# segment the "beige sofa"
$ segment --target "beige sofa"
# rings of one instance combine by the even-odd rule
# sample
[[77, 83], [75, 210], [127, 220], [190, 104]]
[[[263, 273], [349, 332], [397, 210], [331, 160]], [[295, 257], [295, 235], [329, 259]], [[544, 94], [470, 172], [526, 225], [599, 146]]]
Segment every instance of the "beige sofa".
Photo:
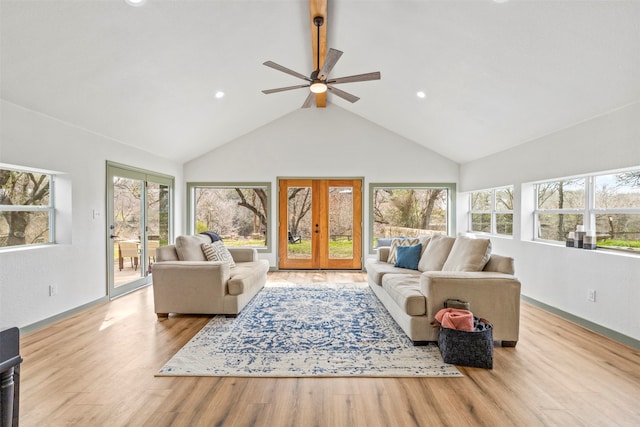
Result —
[[367, 259], [366, 266], [369, 285], [394, 319], [415, 344], [438, 340], [438, 329], [432, 326], [435, 314], [442, 309], [447, 298], [469, 302], [471, 311], [477, 316], [489, 320], [493, 325], [493, 336], [495, 341], [502, 341], [502, 346], [516, 346], [519, 335], [520, 299], [521, 284], [514, 274], [513, 258], [491, 254], [491, 242], [487, 239], [456, 238], [436, 235], [432, 237], [421, 237], [422, 250], [416, 270], [394, 266], [395, 258], [388, 262], [394, 246], [377, 248], [377, 257]]
[[207, 235], [195, 235], [193, 236], [179, 236], [176, 240], [176, 244], [156, 248], [156, 261], [153, 265], [153, 288], [155, 311], [158, 317], [167, 317], [169, 313], [225, 314], [232, 315], [238, 314], [244, 307], [263, 287], [266, 282], [269, 265], [268, 261], [259, 259], [255, 248], [227, 247], [236, 265], [232, 267], [229, 262], [219, 261], [208, 261], [202, 249], [202, 243], [212, 243]]

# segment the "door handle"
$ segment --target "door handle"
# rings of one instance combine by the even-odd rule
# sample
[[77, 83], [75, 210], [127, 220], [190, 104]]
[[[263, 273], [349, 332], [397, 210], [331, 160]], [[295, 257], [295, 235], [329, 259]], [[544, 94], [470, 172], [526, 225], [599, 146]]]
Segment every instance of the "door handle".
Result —
[[115, 235], [110, 235], [110, 237], [111, 239], [120, 237]]

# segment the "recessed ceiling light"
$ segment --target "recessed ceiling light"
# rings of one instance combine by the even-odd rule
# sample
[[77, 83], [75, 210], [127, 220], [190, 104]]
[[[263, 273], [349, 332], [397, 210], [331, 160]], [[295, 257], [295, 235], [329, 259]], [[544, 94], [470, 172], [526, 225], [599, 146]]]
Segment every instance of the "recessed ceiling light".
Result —
[[426, 96], [425, 92], [421, 91], [418, 91], [416, 94], [417, 97], [420, 98], [425, 98]]
[[215, 97], [218, 99], [220, 99], [224, 97], [225, 95], [226, 94], [222, 91], [218, 91], [215, 93]]
[[147, 1], [145, 0], [125, 0], [125, 2], [131, 6], [141, 6]]

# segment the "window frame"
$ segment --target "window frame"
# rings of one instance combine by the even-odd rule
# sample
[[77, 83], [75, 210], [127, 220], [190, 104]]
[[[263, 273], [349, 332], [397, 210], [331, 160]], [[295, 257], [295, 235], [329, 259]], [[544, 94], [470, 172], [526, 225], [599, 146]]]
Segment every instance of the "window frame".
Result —
[[0, 251], [7, 251], [19, 248], [43, 246], [56, 244], [55, 233], [55, 183], [56, 173], [49, 171], [40, 169], [10, 165], [0, 163], [0, 169], [24, 173], [33, 173], [47, 176], [49, 181], [49, 198], [48, 205], [4, 205], [0, 204], [0, 212], [48, 212], [48, 241], [41, 243], [28, 243], [20, 245], [4, 246], [0, 246]]
[[445, 189], [447, 192], [446, 234], [451, 236], [456, 234], [456, 204], [457, 196], [456, 183], [369, 183], [368, 188], [368, 202], [369, 206], [368, 219], [368, 245], [369, 247], [368, 254], [375, 254], [374, 243], [374, 195], [376, 189], [418, 189], [422, 190], [437, 189]]
[[[482, 190], [478, 190], [470, 192], [469, 199], [469, 211], [467, 227], [470, 233], [484, 234], [508, 238], [513, 238], [513, 227], [514, 209], [508, 210], [498, 210], [496, 206], [497, 199], [496, 196], [496, 192], [501, 190], [510, 189], [513, 195], [514, 191], [514, 185], [506, 185]], [[473, 193], [490, 192], [489, 202], [490, 206], [490, 210], [473, 210]], [[488, 232], [473, 230], [473, 215], [476, 214], [485, 215], [490, 214], [490, 231]], [[510, 214], [512, 217], [511, 230], [511, 234], [497, 233], [497, 216], [502, 214]]]
[[271, 216], [272, 212], [272, 187], [271, 182], [187, 182], [187, 229], [189, 234], [196, 234], [196, 221], [195, 193], [196, 189], [203, 188], [223, 189], [248, 188], [256, 188], [265, 189], [267, 196], [267, 204], [266, 209], [267, 215], [266, 246], [243, 246], [256, 249], [260, 253], [271, 253], [273, 245], [272, 233], [273, 223]]
[[[533, 195], [534, 199], [533, 224], [534, 222], [533, 241], [564, 245], [565, 241], [538, 238], [538, 230], [540, 226], [539, 214], [553, 214], [576, 215], [582, 216], [582, 223], [586, 231], [597, 231], [596, 226], [596, 215], [625, 214], [640, 215], [640, 206], [637, 208], [595, 208], [596, 192], [596, 178], [608, 175], [616, 175], [627, 172], [640, 172], [640, 168], [635, 167], [627, 169], [610, 171], [598, 172], [582, 175], [535, 182]], [[584, 179], [584, 208], [548, 209], [540, 209], [538, 206], [538, 192], [539, 186], [543, 184], [564, 181], [574, 180], [575, 179]], [[597, 249], [603, 249], [617, 251], [630, 252], [629, 249], [623, 247], [601, 246], [597, 245]], [[638, 251], [630, 251], [633, 253], [638, 253]]]
[[[589, 184], [588, 175], [582, 176], [574, 176], [536, 182], [534, 186], [534, 204], [533, 221], [534, 225], [533, 236], [534, 241], [556, 244], [564, 244], [564, 241], [559, 240], [545, 239], [539, 237], [540, 233], [537, 231], [541, 228], [540, 219], [540, 214], [561, 215], [575, 215], [582, 216], [582, 224], [588, 230], [586, 219], [588, 216], [588, 205], [589, 199], [587, 193]], [[584, 179], [584, 208], [565, 208], [541, 209], [538, 204], [539, 197], [538, 196], [539, 189], [541, 185], [550, 183], [570, 181], [577, 179]]]

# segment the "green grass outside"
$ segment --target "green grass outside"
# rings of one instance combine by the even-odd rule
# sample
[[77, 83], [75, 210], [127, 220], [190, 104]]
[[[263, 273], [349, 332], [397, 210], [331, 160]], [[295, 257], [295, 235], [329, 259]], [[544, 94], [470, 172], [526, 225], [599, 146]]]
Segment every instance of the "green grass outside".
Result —
[[619, 247], [636, 248], [640, 248], [640, 241], [634, 241], [616, 240], [608, 239], [606, 240], [600, 241], [596, 244], [599, 246], [606, 247]]
[[[332, 258], [351, 258], [353, 255], [353, 243], [350, 241], [329, 241], [329, 250]], [[311, 241], [303, 239], [300, 243], [288, 244], [288, 253], [292, 255], [303, 255], [311, 253]]]
[[[348, 258], [353, 256], [353, 245], [351, 241], [343, 240], [329, 241], [330, 253], [332, 257], [341, 258]], [[307, 255], [311, 253], [311, 241], [303, 239], [300, 243], [288, 244], [288, 253], [294, 255]], [[259, 247], [264, 246], [264, 240], [240, 239], [236, 240], [228, 239], [223, 239], [224, 245], [231, 247], [250, 246]]]
[[265, 243], [264, 239], [236, 239], [238, 240], [230, 239], [223, 239], [224, 246], [235, 247], [247, 246], [258, 247], [264, 247]]

